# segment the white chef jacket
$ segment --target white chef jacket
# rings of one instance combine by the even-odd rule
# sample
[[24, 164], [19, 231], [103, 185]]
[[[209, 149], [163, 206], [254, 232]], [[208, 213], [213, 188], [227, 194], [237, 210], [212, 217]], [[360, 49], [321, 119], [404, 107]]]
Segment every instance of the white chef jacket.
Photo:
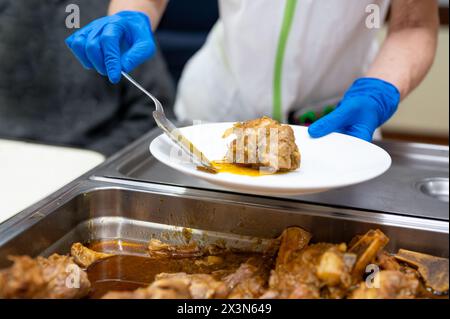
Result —
[[368, 6], [376, 4], [379, 10], [380, 21], [384, 21], [390, 0], [219, 0], [220, 17], [210, 33], [205, 44], [192, 58], [186, 66], [181, 78], [174, 112], [181, 121], [233, 121], [253, 119], [266, 115], [285, 121], [290, 111], [318, 111], [328, 105], [337, 103], [354, 80], [364, 75], [378, 51], [376, 36], [378, 28], [371, 28], [366, 22], [370, 14], [375, 13]]

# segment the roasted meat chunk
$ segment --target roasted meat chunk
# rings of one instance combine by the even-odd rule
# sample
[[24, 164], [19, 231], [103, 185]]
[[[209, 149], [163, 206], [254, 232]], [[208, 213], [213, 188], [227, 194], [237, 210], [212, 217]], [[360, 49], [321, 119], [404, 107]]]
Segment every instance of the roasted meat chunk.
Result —
[[358, 236], [351, 241], [350, 245], [349, 252], [353, 253], [357, 256], [357, 260], [352, 272], [356, 278], [363, 275], [365, 271], [367, 265], [374, 262], [378, 255], [387, 244], [389, 242], [389, 238], [381, 231], [377, 229], [378, 230], [370, 230], [362, 236]]
[[27, 256], [13, 257], [9, 257], [13, 264], [11, 267], [0, 271], [0, 298], [34, 299], [66, 299], [81, 298], [87, 295], [90, 289], [90, 283], [86, 273], [76, 265], [71, 257], [54, 254], [48, 258], [38, 257], [34, 259]]
[[[272, 274], [269, 281], [270, 292], [267, 296], [279, 298], [313, 299], [322, 297], [322, 293], [326, 293], [326, 297], [340, 298], [344, 298], [346, 290], [351, 286], [351, 274], [353, 255], [346, 253], [346, 245], [337, 245], [322, 243], [308, 246], [297, 252], [294, 258], [285, 264], [278, 264]], [[327, 288], [332, 288], [328, 293]]]
[[263, 298], [290, 298], [311, 299], [324, 297], [333, 298], [344, 298], [347, 290], [351, 286], [352, 280], [351, 271], [356, 260], [356, 255], [347, 252], [347, 246], [343, 244], [336, 245], [323, 243], [308, 245], [311, 235], [307, 232], [300, 228], [286, 228], [281, 237], [281, 243], [276, 262], [275, 268], [272, 272], [269, 282], [269, 289], [263, 296]]
[[87, 268], [92, 264], [99, 260], [113, 256], [112, 254], [108, 254], [94, 251], [84, 246], [80, 243], [76, 243], [72, 245], [71, 250], [71, 257], [72, 255], [74, 261], [80, 266], [84, 268]]
[[211, 275], [203, 274], [197, 274], [175, 273], [171, 274], [167, 273], [163, 273], [156, 276], [156, 281], [165, 280], [169, 281], [172, 280], [178, 281], [177, 280], [184, 282], [189, 288], [190, 298], [195, 299], [225, 298], [228, 293], [228, 289], [224, 283], [215, 279]]
[[376, 264], [383, 270], [391, 270], [402, 271], [402, 265], [396, 260], [394, 256], [384, 251], [382, 251], [377, 255]]
[[292, 227], [285, 229], [280, 237], [280, 245], [277, 256], [276, 261], [276, 268], [283, 267], [282, 265], [288, 264], [290, 262], [295, 259], [298, 252], [308, 245], [311, 239], [312, 235], [308, 232], [299, 227]]
[[384, 270], [377, 272], [374, 276], [373, 281], [369, 285], [366, 281], [362, 281], [357, 289], [352, 292], [350, 296], [351, 299], [403, 299], [414, 298], [418, 292], [419, 286], [419, 282], [413, 274], [407, 274], [394, 270]]
[[198, 246], [195, 242], [189, 244], [183, 245], [175, 245], [164, 243], [157, 239], [151, 239], [148, 246], [148, 250], [150, 257], [159, 258], [163, 258], [167, 257], [176, 258], [201, 257], [204, 253]]
[[190, 299], [191, 297], [189, 290], [189, 286], [182, 280], [166, 280], [162, 280], [156, 281], [147, 287], [137, 289], [133, 291], [110, 291], [103, 296], [102, 299]]
[[253, 299], [261, 297], [267, 289], [267, 284], [270, 272], [270, 264], [268, 260], [262, 259], [250, 258], [247, 262], [243, 263], [235, 272], [225, 277], [223, 281], [229, 289], [228, 299]]
[[395, 256], [398, 261], [404, 262], [416, 268], [418, 272], [423, 279], [426, 286], [431, 288], [435, 291], [441, 293], [446, 293], [449, 289], [449, 260], [446, 258], [442, 258], [420, 253], [402, 249], [401, 248]]
[[284, 125], [268, 117], [264, 117], [259, 119], [238, 123], [224, 133], [224, 138], [234, 134], [235, 139], [231, 142], [225, 159], [226, 162], [252, 167], [258, 169], [263, 168], [269, 173], [281, 171], [290, 171], [295, 170], [300, 167], [300, 153], [296, 144], [293, 129], [288, 125]]
[[102, 298], [107, 299], [200, 299], [225, 298], [228, 293], [228, 289], [224, 283], [213, 278], [212, 276], [204, 274], [196, 274], [176, 273], [170, 274], [166, 273], [162, 273], [157, 275], [154, 282], [146, 288], [141, 288], [131, 292], [109, 292]]

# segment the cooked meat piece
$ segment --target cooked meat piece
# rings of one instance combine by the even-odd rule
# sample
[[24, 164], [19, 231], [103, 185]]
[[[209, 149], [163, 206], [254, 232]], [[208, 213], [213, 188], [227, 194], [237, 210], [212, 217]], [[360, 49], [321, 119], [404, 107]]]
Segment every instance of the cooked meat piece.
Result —
[[280, 245], [277, 256], [276, 263], [276, 267], [287, 264], [293, 259], [295, 258], [297, 253], [307, 246], [312, 236], [309, 232], [306, 231], [299, 227], [292, 227], [285, 229], [280, 237]]
[[376, 264], [383, 270], [392, 270], [401, 271], [402, 267], [393, 255], [389, 254], [385, 251], [381, 251], [377, 256]]
[[[253, 269], [251, 270], [252, 266], [244, 264], [245, 265], [237, 270], [240, 271], [244, 271], [253, 272], [253, 274], [238, 284], [233, 288], [228, 296], [229, 299], [254, 299], [258, 298], [263, 295], [267, 288], [267, 280], [262, 276], [257, 274], [257, 270]], [[251, 268], [246, 270], [242, 268]]]
[[435, 291], [441, 293], [449, 292], [449, 260], [445, 258], [442, 258], [416, 252], [400, 249], [394, 258], [413, 266], [416, 267], [420, 275], [424, 280], [426, 285]]
[[[275, 298], [444, 298], [448, 297], [448, 259], [437, 257], [400, 249], [395, 256], [383, 250], [389, 240], [380, 230], [371, 230], [363, 235], [355, 236], [350, 244], [310, 243], [312, 235], [300, 227], [291, 227], [284, 230], [280, 237], [272, 241], [272, 245], [262, 252], [238, 252], [228, 250], [223, 242], [201, 248], [194, 242], [190, 242], [190, 232], [185, 237], [189, 244], [175, 245], [167, 244], [155, 239], [151, 240], [148, 246], [133, 247], [128, 254], [111, 255], [97, 252], [78, 243], [73, 244], [70, 257], [55, 254], [48, 258], [12, 257], [13, 266], [0, 271], [0, 298], [81, 298], [87, 296], [91, 298], [120, 299], [201, 299], [228, 298], [232, 299]], [[370, 274], [366, 273], [368, 265], [375, 266]], [[102, 242], [107, 249], [111, 249], [111, 243]], [[148, 251], [150, 257], [139, 255]], [[81, 267], [87, 267], [85, 273]], [[96, 250], [104, 251], [101, 247]]]
[[71, 257], [54, 254], [48, 258], [38, 257], [35, 260], [27, 256], [13, 257], [9, 257], [13, 264], [11, 267], [0, 271], [0, 298], [49, 299], [63, 298], [68, 299], [81, 298], [87, 295], [90, 289], [90, 283], [86, 273], [76, 265]]
[[348, 264], [347, 260], [355, 259], [348, 256], [343, 249], [346, 245], [336, 245], [323, 243], [319, 243], [304, 248], [297, 254], [295, 259], [284, 265], [277, 266], [270, 279], [269, 284], [271, 290], [278, 290], [279, 298], [321, 298], [321, 289], [327, 286], [332, 287], [343, 287], [341, 298], [344, 297], [345, 289], [351, 286], [351, 274], [352, 264]]
[[99, 260], [113, 256], [113, 254], [108, 254], [94, 251], [84, 246], [80, 243], [76, 243], [72, 245], [71, 250], [71, 257], [72, 255], [74, 261], [80, 266], [84, 268], [88, 268], [90, 265]]
[[269, 289], [262, 298], [320, 298], [323, 287], [339, 287], [333, 290], [333, 296], [343, 298], [346, 290], [351, 284], [351, 271], [353, 263], [356, 258], [353, 254], [346, 253], [346, 244], [337, 245], [321, 243], [308, 246], [307, 245], [310, 238], [310, 234], [299, 228], [291, 228], [282, 233], [281, 244], [275, 268], [271, 275], [269, 282]]
[[105, 294], [101, 299], [187, 299], [191, 298], [189, 290], [189, 284], [188, 286], [184, 280], [177, 280], [163, 279], [153, 283], [149, 286], [144, 288], [140, 288], [133, 291], [111, 291]]
[[196, 299], [224, 298], [228, 295], [228, 290], [224, 283], [220, 281], [215, 280], [211, 275], [201, 274], [195, 274], [175, 273], [173, 274], [163, 273], [156, 276], [156, 280], [160, 280], [164, 279], [169, 280], [183, 280], [189, 288], [191, 298]]
[[319, 279], [328, 286], [339, 286], [342, 282], [345, 286], [349, 285], [347, 273], [353, 266], [357, 256], [350, 254], [344, 254], [346, 250], [346, 244], [342, 244], [338, 246], [334, 246], [324, 252], [320, 258], [319, 262], [317, 266], [316, 274]]
[[150, 257], [157, 258], [164, 258], [169, 257], [174, 258], [178, 258], [199, 257], [204, 255], [204, 253], [198, 246], [195, 242], [185, 245], [174, 245], [168, 244], [156, 239], [151, 239], [148, 246], [148, 250]]
[[37, 298], [46, 292], [47, 283], [43, 276], [42, 269], [37, 262], [37, 261], [27, 256], [21, 257], [9, 257], [9, 259], [15, 263], [10, 268], [0, 271], [0, 298]]
[[224, 283], [216, 280], [211, 275], [201, 274], [196, 274], [176, 273], [170, 274], [166, 273], [162, 273], [157, 275], [154, 282], [148, 287], [138, 289], [132, 292], [109, 292], [102, 298], [107, 299], [201, 299], [224, 298], [228, 295], [228, 290]]
[[265, 168], [271, 173], [279, 171], [289, 171], [296, 170], [300, 165], [300, 153], [296, 144], [293, 129], [288, 125], [283, 125], [278, 122], [267, 117], [264, 117], [259, 119], [238, 123], [224, 133], [224, 138], [233, 134], [237, 137], [231, 143], [225, 159], [226, 162], [249, 166], [256, 168]]
[[378, 230], [369, 230], [364, 236], [359, 236], [357, 240], [352, 240], [352, 244], [349, 249], [349, 253], [353, 253], [357, 256], [357, 260], [352, 272], [355, 278], [358, 279], [364, 274], [366, 268], [369, 264], [374, 262], [377, 256], [387, 244], [389, 241], [389, 239], [384, 233], [377, 229]]
[[253, 299], [258, 298], [263, 295], [267, 288], [267, 283], [270, 271], [270, 265], [267, 260], [262, 259], [250, 258], [247, 262], [242, 264], [235, 272], [225, 277], [223, 281], [230, 290], [228, 297], [230, 299]]
[[290, 272], [290, 268], [293, 268], [296, 260], [303, 250], [308, 244], [311, 238], [311, 234], [304, 230], [298, 227], [292, 227], [284, 230], [280, 238], [280, 246], [276, 260], [275, 268], [272, 272], [269, 281], [269, 288], [261, 298], [267, 299], [278, 298], [288, 298], [293, 297], [292, 293], [296, 285], [298, 291], [302, 290], [307, 296], [313, 295], [315, 291], [309, 291], [308, 286], [299, 281], [296, 284], [296, 274]]
[[[419, 286], [419, 282], [415, 276], [411, 274], [405, 274], [399, 271], [391, 270], [383, 270], [375, 274], [374, 280], [372, 284], [376, 286], [369, 287], [364, 281], [360, 283], [358, 288], [351, 293], [350, 298], [353, 299], [399, 299], [414, 298], [418, 292]], [[379, 288], [374, 284], [379, 283]]]

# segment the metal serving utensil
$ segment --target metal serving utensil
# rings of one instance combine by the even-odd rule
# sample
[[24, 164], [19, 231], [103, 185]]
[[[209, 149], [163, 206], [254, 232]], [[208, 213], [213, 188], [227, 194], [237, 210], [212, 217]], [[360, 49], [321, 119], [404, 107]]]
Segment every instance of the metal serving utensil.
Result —
[[199, 169], [211, 173], [217, 173], [217, 171], [212, 164], [203, 153], [194, 146], [193, 143], [188, 140], [173, 123], [169, 121], [165, 115], [164, 110], [161, 104], [158, 99], [151, 94], [146, 90], [128, 74], [122, 71], [122, 75], [130, 82], [150, 98], [154, 102], [156, 109], [153, 113], [153, 116], [157, 124], [165, 133], [168, 137], [193, 159], [200, 165]]

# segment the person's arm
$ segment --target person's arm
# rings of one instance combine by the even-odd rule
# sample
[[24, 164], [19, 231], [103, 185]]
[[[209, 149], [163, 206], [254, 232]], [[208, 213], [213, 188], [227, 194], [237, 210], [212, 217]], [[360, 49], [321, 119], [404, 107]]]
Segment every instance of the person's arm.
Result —
[[134, 1], [126, 0], [111, 0], [109, 7], [108, 14], [112, 15], [122, 11], [137, 11], [145, 13], [149, 17], [152, 24], [153, 31], [155, 30], [164, 12], [168, 2], [168, 0], [132, 0]]
[[439, 26], [438, 9], [438, 5], [436, 0], [393, 0], [391, 7], [391, 15], [387, 37], [380, 51], [371, 67], [366, 75], [368, 77], [379, 78], [393, 84], [400, 92], [402, 99], [406, 97], [411, 91], [419, 85], [427, 73], [433, 62], [435, 55], [437, 43], [437, 35]]
[[378, 55], [365, 76], [355, 81], [345, 94], [343, 98], [334, 111], [312, 124], [309, 128], [309, 134], [313, 137], [321, 137], [333, 132], [338, 132], [351, 135], [371, 142], [374, 131], [383, 124], [396, 112], [400, 100], [408, 95], [423, 79], [427, 73], [434, 59], [437, 41], [438, 19], [438, 8], [436, 0], [392, 0], [391, 17], [388, 35]]

